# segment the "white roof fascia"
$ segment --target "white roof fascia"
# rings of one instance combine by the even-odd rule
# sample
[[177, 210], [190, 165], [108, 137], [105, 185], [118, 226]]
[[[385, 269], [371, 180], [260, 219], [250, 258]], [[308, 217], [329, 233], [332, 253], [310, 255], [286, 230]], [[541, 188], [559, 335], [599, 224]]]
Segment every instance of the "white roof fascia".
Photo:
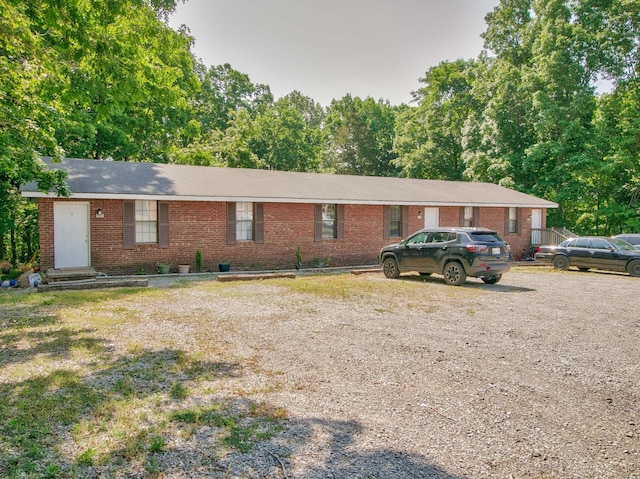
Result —
[[389, 205], [434, 207], [457, 206], [498, 207], [543, 208], [558, 208], [557, 204], [553, 203], [546, 205], [522, 203], [489, 203], [467, 202], [444, 202], [422, 201], [409, 202], [405, 201], [364, 200], [325, 198], [308, 199], [304, 198], [273, 198], [251, 197], [220, 197], [184, 196], [109, 194], [87, 193], [75, 193], [66, 198], [50, 193], [22, 191], [22, 196], [35, 198], [72, 199], [91, 199], [104, 200], [108, 199], [121, 200], [145, 200], [168, 201], [192, 201], [215, 202], [245, 202], [268, 203], [285, 203], [334, 204], [357, 205]]

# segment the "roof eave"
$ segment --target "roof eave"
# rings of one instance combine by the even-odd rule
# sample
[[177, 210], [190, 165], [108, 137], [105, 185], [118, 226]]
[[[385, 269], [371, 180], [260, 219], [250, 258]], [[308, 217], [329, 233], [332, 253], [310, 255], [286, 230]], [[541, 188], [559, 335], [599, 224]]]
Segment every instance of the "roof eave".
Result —
[[[418, 206], [462, 206], [540, 208], [558, 208], [558, 204], [550, 202], [538, 203], [497, 203], [450, 201], [417, 200], [413, 201], [399, 200], [395, 201], [375, 200], [366, 200], [349, 198], [345, 199], [337, 199], [332, 197], [320, 198], [299, 198], [281, 197], [277, 198], [233, 196], [208, 196], [166, 195], [124, 194], [102, 193], [72, 193], [68, 198], [75, 199], [93, 199], [104, 200], [108, 199], [121, 200], [145, 200], [168, 201], [192, 201], [215, 202], [251, 202], [274, 203], [297, 203], [324, 204], [328, 203], [337, 204], [370, 205], [395, 205]], [[54, 193], [45, 193], [37, 191], [26, 191], [21, 192], [23, 197], [40, 198], [63, 198]]]

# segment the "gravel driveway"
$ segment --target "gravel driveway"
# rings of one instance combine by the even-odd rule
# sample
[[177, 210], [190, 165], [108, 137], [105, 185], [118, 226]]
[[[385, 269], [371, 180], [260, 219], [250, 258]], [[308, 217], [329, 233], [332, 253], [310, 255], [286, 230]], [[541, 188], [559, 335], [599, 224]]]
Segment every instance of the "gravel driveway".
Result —
[[[234, 353], [254, 361], [253, 373], [243, 378], [243, 388], [259, 390], [259, 399], [286, 408], [289, 418], [283, 433], [247, 454], [230, 454], [221, 459], [227, 475], [205, 477], [366, 478], [640, 478], [640, 317], [638, 313], [639, 279], [620, 274], [524, 268], [505, 274], [501, 283], [488, 286], [473, 278], [461, 287], [446, 286], [441, 277], [388, 279], [377, 273], [352, 277], [360, 293], [328, 296], [287, 291], [285, 283], [240, 282], [215, 294], [226, 295], [226, 301], [210, 300], [213, 293], [197, 287], [177, 290], [173, 299], [211, 318], [211, 327]], [[259, 385], [276, 378], [279, 387], [264, 392]], [[166, 477], [199, 477], [185, 472]], [[203, 306], [202, 297], [215, 305]]]

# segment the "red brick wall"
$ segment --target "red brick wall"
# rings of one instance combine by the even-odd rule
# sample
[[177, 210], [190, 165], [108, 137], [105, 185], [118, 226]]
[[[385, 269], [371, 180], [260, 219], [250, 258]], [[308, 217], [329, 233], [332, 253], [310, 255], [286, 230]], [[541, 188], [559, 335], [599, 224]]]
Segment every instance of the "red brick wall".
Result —
[[[314, 204], [264, 203], [264, 243], [244, 242], [228, 245], [226, 237], [226, 202], [195, 202], [169, 201], [169, 226], [170, 248], [161, 248], [157, 245], [137, 245], [132, 249], [123, 249], [123, 202], [119, 200], [90, 200], [91, 242], [91, 264], [97, 270], [108, 274], [135, 273], [142, 269], [148, 273], [157, 272], [156, 264], [161, 261], [171, 262], [173, 272], [179, 264], [190, 264], [194, 272], [196, 250], [200, 248], [203, 258], [203, 271], [216, 271], [218, 263], [228, 260], [234, 270], [294, 268], [296, 260], [296, 250], [299, 245], [304, 267], [310, 266], [314, 259], [330, 259], [330, 265], [375, 264], [381, 246], [400, 240], [400, 238], [383, 239], [383, 205], [345, 205], [344, 240], [326, 240], [319, 242], [314, 241]], [[514, 254], [529, 244], [530, 230], [530, 209], [522, 209], [521, 235], [505, 235], [505, 213], [503, 208], [480, 208], [480, 225], [497, 230], [512, 246]], [[74, 201], [62, 199], [40, 199], [40, 253], [41, 267], [45, 269], [53, 266], [53, 201]], [[440, 207], [440, 226], [460, 226], [460, 207]], [[410, 234], [424, 226], [424, 219], [418, 216], [423, 207], [411, 206], [409, 210], [408, 227]], [[97, 207], [102, 210], [104, 218], [95, 218]]]

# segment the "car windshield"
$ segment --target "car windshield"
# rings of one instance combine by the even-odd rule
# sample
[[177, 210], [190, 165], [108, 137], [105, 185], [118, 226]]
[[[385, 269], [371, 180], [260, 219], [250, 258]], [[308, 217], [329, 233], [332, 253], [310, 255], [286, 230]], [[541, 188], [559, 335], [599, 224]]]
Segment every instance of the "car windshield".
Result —
[[492, 233], [482, 232], [475, 233], [471, 232], [470, 235], [472, 241], [479, 242], [503, 242], [500, 236], [496, 233]]
[[616, 249], [621, 250], [632, 251], [636, 251], [632, 245], [625, 241], [617, 238], [611, 238], [609, 241], [614, 245]]

